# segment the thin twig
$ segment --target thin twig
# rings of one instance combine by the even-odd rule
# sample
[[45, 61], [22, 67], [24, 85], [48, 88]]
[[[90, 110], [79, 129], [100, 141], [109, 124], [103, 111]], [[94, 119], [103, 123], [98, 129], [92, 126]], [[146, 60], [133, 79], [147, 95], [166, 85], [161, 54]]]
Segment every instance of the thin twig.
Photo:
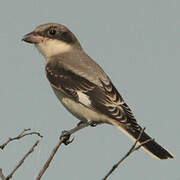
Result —
[[35, 147], [39, 144], [40, 141], [38, 139], [33, 146], [31, 148], [24, 156], [18, 163], [14, 169], [13, 168], [12, 172], [4, 179], [7, 180], [11, 179], [14, 174], [17, 170], [24, 162], [27, 157], [33, 152]]
[[6, 178], [3, 173], [1, 167], [0, 170], [0, 177], [2, 180], [6, 180]]
[[145, 141], [141, 143], [135, 148], [134, 148], [132, 152], [139, 150], [142, 146], [151, 141], [154, 141], [154, 139], [150, 139], [152, 138], [148, 139]]
[[92, 122], [87, 122], [89, 123], [84, 123], [79, 125], [68, 131], [63, 131], [59, 140], [57, 144], [53, 149], [47, 161], [46, 161], [44, 165], [40, 171], [37, 177], [36, 176], [36, 180], [40, 180], [43, 175], [49, 166], [56, 153], [60, 146], [64, 143], [66, 145], [67, 145], [73, 141], [74, 139], [74, 138], [71, 140], [69, 140], [70, 136], [76, 132], [92, 124], [90, 123]]
[[6, 142], [1, 145], [0, 148], [1, 149], [3, 150], [7, 145], [9, 143], [12, 141], [21, 139], [22, 138], [29, 135], [36, 135], [42, 138], [43, 136], [38, 132], [36, 132], [24, 133], [31, 130], [29, 127], [29, 129], [25, 129], [17, 136], [13, 138], [9, 138]]
[[52, 160], [55, 154], [63, 142], [65, 140], [61, 139], [60, 139], [58, 143], [54, 148], [51, 153], [51, 154], [46, 162], [43, 167], [40, 171], [36, 179], [36, 180], [40, 180], [42, 176], [48, 167], [49, 167], [50, 163]]
[[153, 141], [153, 139], [149, 139], [141, 143], [140, 143], [141, 144], [137, 146], [137, 143], [139, 143], [138, 141], [139, 141], [142, 135], [145, 130], [145, 128], [143, 128], [140, 133], [138, 137], [135, 142], [130, 149], [125, 155], [125, 156], [122, 157], [111, 169], [105, 176], [103, 179], [103, 180], [107, 180], [107, 179], [119, 165], [132, 153], [135, 151], [136, 151], [145, 144], [149, 142], [149, 141]]

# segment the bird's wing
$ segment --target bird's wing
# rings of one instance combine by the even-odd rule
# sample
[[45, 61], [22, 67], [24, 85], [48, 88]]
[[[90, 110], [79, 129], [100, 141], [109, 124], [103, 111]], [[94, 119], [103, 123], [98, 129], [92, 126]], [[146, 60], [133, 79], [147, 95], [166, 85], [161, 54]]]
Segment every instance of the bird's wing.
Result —
[[[73, 72], [69, 69], [68, 69], [61, 64], [57, 64], [49, 62], [46, 66], [46, 74], [48, 79], [53, 87], [57, 90], [63, 90], [65, 94], [74, 100], [79, 102], [83, 104], [89, 108], [104, 114], [110, 118], [114, 119], [121, 123], [126, 124], [134, 128], [139, 129], [140, 127], [137, 123], [136, 119], [134, 117], [132, 112], [111, 82], [110, 80], [107, 84], [107, 80], [105, 83], [102, 79], [99, 79], [99, 82], [102, 84], [98, 86], [98, 85], [81, 76], [76, 73]], [[82, 95], [87, 101], [88, 99], [88, 103], [83, 103], [85, 102], [81, 100]]]

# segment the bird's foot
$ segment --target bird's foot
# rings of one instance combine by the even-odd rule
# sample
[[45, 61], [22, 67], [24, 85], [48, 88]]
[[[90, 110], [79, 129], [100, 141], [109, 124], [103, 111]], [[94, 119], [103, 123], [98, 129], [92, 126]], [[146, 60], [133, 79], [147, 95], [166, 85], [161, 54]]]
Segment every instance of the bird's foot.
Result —
[[67, 145], [73, 142], [74, 138], [71, 140], [70, 139], [71, 133], [68, 131], [64, 130], [63, 132], [62, 130], [62, 133], [60, 137], [60, 138], [65, 145]]
[[60, 137], [60, 138], [63, 144], [64, 143], [66, 145], [67, 145], [73, 142], [74, 138], [71, 140], [70, 139], [71, 134], [72, 134], [84, 128], [89, 126], [94, 127], [100, 123], [95, 122], [91, 120], [92, 121], [85, 122], [81, 121], [77, 124], [78, 125], [68, 131], [62, 131], [62, 133]]
[[94, 121], [89, 121], [89, 125], [92, 127], [95, 127], [99, 124]]

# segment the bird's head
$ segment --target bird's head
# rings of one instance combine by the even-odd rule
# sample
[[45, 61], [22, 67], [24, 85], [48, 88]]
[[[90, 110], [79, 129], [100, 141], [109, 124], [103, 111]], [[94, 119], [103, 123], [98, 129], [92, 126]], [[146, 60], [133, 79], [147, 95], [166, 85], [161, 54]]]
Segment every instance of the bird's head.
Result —
[[37, 48], [45, 57], [50, 57], [59, 54], [67, 52], [75, 48], [77, 48], [81, 49], [80, 43], [78, 41], [74, 34], [66, 27], [62, 25], [54, 23], [47, 23], [49, 24], [44, 24], [39, 26], [33, 31], [32, 32], [25, 35], [22, 40], [28, 43], [30, 43], [34, 44]]

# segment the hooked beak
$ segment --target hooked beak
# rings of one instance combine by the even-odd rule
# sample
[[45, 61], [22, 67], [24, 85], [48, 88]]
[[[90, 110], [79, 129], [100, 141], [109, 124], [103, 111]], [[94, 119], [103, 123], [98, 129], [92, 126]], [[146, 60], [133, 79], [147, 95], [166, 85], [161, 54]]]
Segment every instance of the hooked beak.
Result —
[[32, 32], [27, 34], [21, 39], [24, 41], [28, 43], [38, 44], [39, 43], [43, 41], [43, 37], [34, 32]]

